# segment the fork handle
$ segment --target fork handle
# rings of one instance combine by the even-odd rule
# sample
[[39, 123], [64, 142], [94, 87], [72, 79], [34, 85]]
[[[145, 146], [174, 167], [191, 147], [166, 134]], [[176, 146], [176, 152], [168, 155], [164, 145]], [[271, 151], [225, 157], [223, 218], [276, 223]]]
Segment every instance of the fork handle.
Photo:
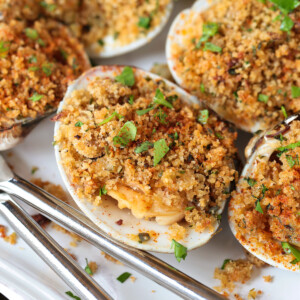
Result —
[[88, 274], [84, 272], [82, 268], [36, 223], [18, 204], [11, 200], [9, 200], [0, 202], [0, 211], [10, 225], [25, 241], [66, 283], [77, 295], [80, 295], [81, 299], [96, 300], [101, 299], [102, 300], [112, 299]]
[[82, 213], [38, 187], [15, 174], [13, 179], [5, 182], [0, 182], [0, 189], [8, 193], [17, 197], [61, 225], [67, 229], [71, 230], [88, 241], [96, 247], [117, 259], [166, 288], [185, 299], [194, 300], [225, 300], [226, 298], [217, 292], [173, 267], [147, 252], [131, 247], [113, 239], [101, 230], [88, 218]]

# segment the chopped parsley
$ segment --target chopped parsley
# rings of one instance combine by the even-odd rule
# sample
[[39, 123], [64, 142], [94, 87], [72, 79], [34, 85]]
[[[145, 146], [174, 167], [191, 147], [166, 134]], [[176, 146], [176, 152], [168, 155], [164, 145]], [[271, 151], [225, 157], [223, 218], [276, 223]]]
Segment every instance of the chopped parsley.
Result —
[[258, 97], [258, 101], [265, 103], [267, 103], [269, 98], [269, 96], [263, 94], [259, 94]]
[[75, 127], [81, 127], [83, 124], [83, 122], [79, 121], [75, 123]]
[[134, 101], [134, 97], [132, 94], [129, 98], [128, 103], [131, 105], [133, 105]]
[[295, 258], [295, 260], [293, 260], [294, 264], [296, 259], [297, 261], [295, 262], [300, 262], [300, 251], [292, 246], [287, 242], [282, 242], [281, 244], [284, 251], [288, 254], [292, 254]]
[[281, 110], [283, 114], [285, 119], [288, 117], [286, 110], [284, 106], [281, 106]]
[[249, 186], [253, 187], [257, 182], [257, 181], [249, 177], [248, 178], [244, 178], [244, 180], [246, 180]]
[[224, 138], [219, 132], [215, 132], [215, 135], [218, 139], [223, 140]]
[[29, 100], [33, 101], [31, 102], [36, 102], [42, 99], [43, 97], [44, 96], [37, 93], [34, 93], [32, 97], [29, 98]]
[[36, 173], [36, 171], [40, 170], [39, 169], [38, 167], [32, 167], [31, 172], [32, 175]]
[[126, 122], [119, 132], [118, 135], [113, 138], [114, 145], [120, 145], [124, 147], [128, 145], [130, 142], [135, 140], [137, 129], [133, 122], [131, 121], [127, 121], [129, 122]]
[[209, 116], [209, 111], [206, 109], [200, 111], [200, 115], [197, 117], [197, 121], [202, 124], [204, 124], [202, 125], [206, 124]]
[[194, 206], [190, 206], [192, 207], [186, 207], [185, 210], [188, 211], [192, 210], [196, 207]]
[[201, 83], [200, 87], [200, 91], [203, 93], [205, 93], [205, 87], [203, 83]]
[[45, 75], [49, 77], [52, 73], [52, 64], [46, 64], [42, 66], [42, 71], [43, 71]]
[[49, 4], [45, 1], [41, 1], [40, 3], [40, 7], [41, 6], [47, 10], [47, 11], [52, 12], [58, 7], [54, 4]]
[[288, 163], [288, 164], [292, 169], [295, 165], [299, 165], [299, 159], [298, 154], [294, 160], [293, 156], [289, 155], [286, 155], [286, 159]]
[[209, 51], [217, 53], [221, 53], [222, 52], [222, 48], [212, 43], [208, 42], [206, 42], [204, 46], [203, 51]]
[[90, 275], [93, 275], [93, 273], [89, 265], [88, 260], [89, 259], [85, 258], [86, 262], [85, 272]]
[[261, 186], [261, 191], [262, 195], [261, 197], [257, 197], [253, 195], [251, 196], [256, 199], [257, 199], [256, 204], [255, 210], [263, 214], [264, 213], [262, 208], [261, 205], [260, 201], [264, 199], [266, 191], [268, 191], [268, 189], [263, 183]]
[[173, 108], [173, 105], [166, 100], [164, 95], [159, 88], [158, 90], [157, 88], [154, 98], [153, 102], [157, 104], [165, 106], [169, 108]]
[[35, 40], [38, 39], [39, 35], [37, 31], [34, 29], [30, 28], [26, 28], [25, 31], [26, 36], [31, 39]]
[[29, 67], [28, 70], [29, 71], [35, 72], [35, 71], [39, 70], [39, 67], [35, 66], [31, 66], [33, 67]]
[[283, 17], [280, 28], [281, 30], [286, 32], [290, 32], [294, 25], [294, 23], [292, 19], [288, 16], [287, 15]]
[[255, 210], [263, 214], [264, 213], [259, 200], [258, 201], [257, 199], [256, 204]]
[[166, 120], [167, 115], [159, 106], [158, 111], [154, 116], [154, 117], [158, 117], [159, 118], [159, 122], [162, 124], [167, 124], [168, 122]]
[[285, 152], [289, 151], [287, 150], [292, 150], [298, 147], [300, 147], [300, 141], [298, 141], [298, 142], [290, 144], [289, 145], [280, 147], [275, 150], [279, 151], [280, 152], [276, 155], [279, 157]]
[[181, 244], [176, 241], [177, 240], [172, 239], [171, 249], [172, 248], [174, 248], [175, 259], [176, 258], [178, 262], [181, 262], [182, 258], [184, 261], [187, 255], [187, 248]]
[[151, 17], [140, 17], [139, 19], [138, 26], [145, 29], [149, 29], [151, 24], [151, 19], [152, 21]]
[[113, 112], [110, 116], [105, 119], [98, 124], [100, 126], [105, 124], [109, 122], [115, 117], [116, 117], [120, 120], [122, 118], [123, 118], [125, 117], [116, 112]]
[[135, 148], [134, 152], [137, 154], [139, 154], [148, 150], [154, 146], [155, 145], [151, 142], [147, 141], [143, 143], [139, 146]]
[[107, 189], [106, 191], [105, 185], [99, 189], [99, 194], [100, 198], [102, 195], [106, 195], [107, 193]]
[[37, 63], [37, 57], [33, 55], [30, 57], [29, 56], [28, 62], [31, 63]]
[[137, 110], [136, 113], [140, 116], [141, 116], [147, 113], [155, 108], [155, 106], [150, 106], [149, 108], [141, 110]]
[[6, 47], [10, 44], [8, 43], [10, 42], [0, 41], [0, 56], [1, 58], [5, 58], [6, 57], [8, 50], [9, 52], [9, 47]]
[[124, 272], [124, 273], [120, 275], [117, 279], [119, 282], [124, 283], [132, 274], [128, 272]]
[[104, 46], [105, 43], [104, 43], [103, 39], [100, 39], [97, 41], [100, 46]]
[[200, 39], [196, 45], [196, 49], [200, 49], [202, 45], [202, 43], [207, 41], [208, 39], [212, 37], [216, 34], [218, 33], [219, 25], [216, 23], [206, 23], [208, 24], [203, 24], [202, 29], [202, 35]]
[[128, 86], [131, 87], [135, 84], [135, 79], [133, 69], [131, 67], [125, 66], [121, 74], [115, 77], [115, 79], [116, 81]]
[[221, 267], [222, 270], [224, 270], [226, 265], [233, 260], [229, 259], [225, 259]]
[[154, 166], [158, 165], [162, 159], [167, 153], [170, 149], [167, 144], [165, 140], [164, 139], [160, 139], [154, 143]]
[[71, 291], [67, 291], [65, 294], [72, 298], [76, 300], [81, 300], [81, 298], [73, 294]]
[[295, 98], [299, 98], [300, 96], [300, 87], [294, 86], [292, 86], [291, 89], [292, 97]]

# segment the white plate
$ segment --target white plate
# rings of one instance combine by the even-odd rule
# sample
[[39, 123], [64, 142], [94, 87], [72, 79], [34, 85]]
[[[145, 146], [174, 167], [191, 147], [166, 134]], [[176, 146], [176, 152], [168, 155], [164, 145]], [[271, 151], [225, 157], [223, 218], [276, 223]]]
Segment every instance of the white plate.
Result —
[[[64, 294], [69, 289], [55, 273], [20, 239], [17, 244], [13, 246], [0, 239], [0, 293], [7, 295], [13, 300], [23, 299], [28, 300], [51, 300], [72, 299]], [[116, 300], [128, 300], [137, 299], [137, 295], [143, 295], [143, 300], [180, 299], [178, 297], [128, 267], [117, 265], [105, 259], [96, 248], [83, 241], [75, 248], [69, 245], [71, 238], [53, 229], [50, 224], [49, 232], [63, 247], [68, 249], [76, 255], [81, 266], [85, 266], [85, 258], [98, 263], [99, 269], [94, 278], [107, 289], [113, 291]], [[218, 234], [206, 245], [189, 253], [185, 261], [178, 263], [172, 254], [155, 254], [155, 255], [203, 283], [211, 287], [219, 285], [219, 281], [213, 278], [214, 268], [222, 265], [223, 260], [227, 258], [235, 259], [243, 256], [242, 248], [232, 235], [225, 217], [226, 211], [221, 226], [223, 230]], [[17, 173], [28, 179], [32, 177], [31, 170], [34, 165], [40, 167], [34, 176], [63, 185], [56, 166], [52, 144], [53, 129], [54, 125], [50, 120], [46, 120], [27, 137], [25, 142], [13, 150], [13, 156], [6, 157]], [[284, 299], [299, 300], [299, 274], [268, 267], [254, 271], [253, 279], [244, 285], [238, 285], [236, 292], [246, 299], [250, 288], [261, 289], [264, 293], [260, 298], [265, 300], [280, 300]], [[123, 64], [134, 65], [149, 70], [154, 62], [165, 62], [164, 49], [169, 23], [161, 34], [150, 43], [139, 50], [123, 56], [105, 60], [105, 64]], [[182, 0], [175, 3], [175, 8], [171, 20], [183, 9], [192, 5], [192, 0]], [[122, 284], [116, 280], [119, 275], [127, 271], [137, 278], [135, 282], [129, 280]], [[241, 154], [250, 136], [244, 133], [239, 141]], [[262, 279], [263, 275], [274, 275], [274, 283], [267, 283]], [[0, 224], [5, 224], [0, 215]]]

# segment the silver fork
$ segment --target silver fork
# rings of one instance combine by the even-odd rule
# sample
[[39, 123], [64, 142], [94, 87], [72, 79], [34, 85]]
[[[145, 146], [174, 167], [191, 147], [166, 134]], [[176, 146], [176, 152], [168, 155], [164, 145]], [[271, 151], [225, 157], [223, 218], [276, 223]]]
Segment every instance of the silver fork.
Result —
[[7, 193], [0, 193], [0, 211], [9, 224], [42, 259], [66, 282], [73, 291], [84, 299], [98, 300], [99, 299], [113, 299], [72, 259], [72, 258], [31, 218]]
[[166, 288], [185, 299], [198, 300], [208, 300], [227, 299], [222, 295], [199, 282], [164, 262], [147, 252], [128, 246], [117, 241], [107, 235], [102, 231], [89, 219], [82, 213], [38, 187], [25, 180], [12, 172], [0, 154], [0, 189], [11, 195], [15, 196], [24, 202], [38, 210], [43, 214], [64, 227], [74, 232], [98, 248], [117, 259]]

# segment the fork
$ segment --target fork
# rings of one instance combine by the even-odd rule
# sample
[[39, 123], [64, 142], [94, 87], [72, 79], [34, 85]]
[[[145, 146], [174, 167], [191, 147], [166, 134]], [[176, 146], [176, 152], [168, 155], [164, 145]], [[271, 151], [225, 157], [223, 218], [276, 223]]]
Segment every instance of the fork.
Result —
[[101, 230], [89, 219], [82, 213], [38, 187], [25, 180], [12, 172], [0, 154], [0, 189], [11, 195], [16, 197], [39, 211], [64, 227], [74, 232], [101, 250], [114, 257], [114, 258], [123, 262], [132, 268], [185, 299], [194, 300], [209, 300], [226, 299], [224, 296], [211, 289], [147, 252], [131, 247], [115, 240]]
[[94, 300], [103, 299], [113, 299], [74, 261], [42, 228], [6, 193], [0, 193], [0, 211], [9, 224], [42, 259], [71, 287], [73, 291], [80, 295], [84, 299]]

